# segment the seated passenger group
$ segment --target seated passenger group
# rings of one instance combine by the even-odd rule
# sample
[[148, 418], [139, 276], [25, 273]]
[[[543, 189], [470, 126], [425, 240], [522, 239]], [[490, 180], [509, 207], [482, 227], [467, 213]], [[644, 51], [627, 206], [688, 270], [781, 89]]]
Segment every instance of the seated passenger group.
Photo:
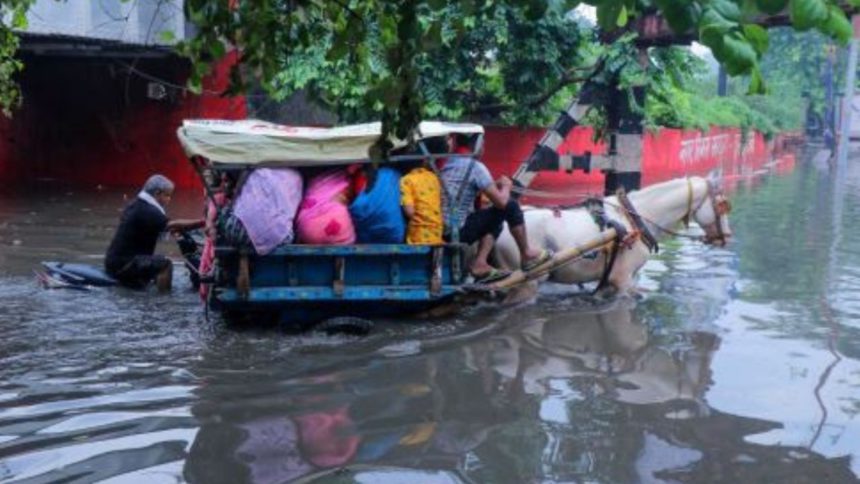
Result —
[[[232, 244], [253, 248], [257, 254], [267, 254], [280, 244], [296, 242], [305, 244], [342, 245], [357, 243], [404, 243], [422, 245], [437, 245], [451, 239], [455, 230], [462, 243], [478, 243], [477, 255], [469, 269], [476, 280], [488, 282], [508, 275], [491, 266], [487, 261], [495, 240], [501, 233], [505, 222], [517, 244], [526, 270], [548, 260], [551, 254], [529, 246], [522, 210], [511, 196], [512, 181], [504, 175], [494, 182], [486, 165], [471, 157], [470, 138], [464, 135], [453, 135], [446, 138], [425, 141], [435, 153], [455, 153], [446, 160], [439, 160], [441, 180], [426, 162], [412, 164], [404, 176], [396, 169], [404, 164], [365, 169], [360, 165], [325, 170], [309, 175], [303, 191], [301, 175], [294, 169], [256, 168], [237, 188], [239, 193], [230, 210], [224, 210], [217, 222], [226, 241]], [[490, 205], [476, 209], [476, 202], [482, 194]]]

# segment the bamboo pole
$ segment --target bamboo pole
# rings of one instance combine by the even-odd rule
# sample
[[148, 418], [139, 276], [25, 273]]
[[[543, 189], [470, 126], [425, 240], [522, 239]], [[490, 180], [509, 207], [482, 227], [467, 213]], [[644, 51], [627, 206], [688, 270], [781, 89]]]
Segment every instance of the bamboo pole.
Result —
[[488, 290], [504, 290], [509, 289], [515, 286], [541, 277], [566, 264], [577, 258], [581, 257], [587, 253], [605, 246], [612, 244], [616, 239], [617, 234], [613, 227], [603, 231], [594, 238], [582, 245], [562, 250], [557, 253], [548, 261], [534, 268], [527, 272], [521, 270], [517, 270], [505, 279], [484, 286]]

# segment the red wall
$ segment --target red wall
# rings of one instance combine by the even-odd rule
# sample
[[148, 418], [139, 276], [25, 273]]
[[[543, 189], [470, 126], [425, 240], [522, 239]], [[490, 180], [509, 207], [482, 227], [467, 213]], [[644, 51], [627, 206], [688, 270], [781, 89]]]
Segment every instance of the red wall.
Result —
[[[147, 80], [137, 74], [130, 74], [127, 68], [131, 60], [33, 57], [25, 60], [26, 68], [20, 80], [25, 102], [11, 120], [0, 117], [0, 182], [26, 182], [58, 180], [64, 183], [87, 185], [140, 185], [151, 173], [161, 172], [181, 186], [199, 186], [197, 178], [183, 154], [176, 137], [176, 130], [184, 118], [208, 117], [240, 119], [246, 117], [245, 98], [226, 99], [216, 94], [226, 87], [228, 70], [234, 58], [225, 59], [205, 82], [203, 95], [197, 96], [180, 89], [169, 89], [170, 100], [157, 101], [146, 98]], [[135, 64], [136, 70], [180, 86], [184, 84], [188, 67], [184, 61], [176, 58], [140, 59]]]
[[[766, 141], [760, 133], [750, 132], [745, 143], [740, 128], [715, 128], [706, 133], [665, 128], [655, 132], [646, 133], [643, 146], [642, 177], [643, 186], [686, 175], [703, 175], [714, 169], [722, 169], [724, 178], [729, 181], [752, 175], [771, 159], [774, 152], [774, 146], [783, 146], [779, 136], [771, 141]], [[529, 128], [487, 127], [484, 160], [494, 174], [512, 175], [543, 135], [544, 128]], [[570, 174], [560, 171], [539, 173], [529, 188], [560, 194], [552, 199], [525, 199], [530, 203], [573, 203], [590, 194], [603, 194], [604, 175], [597, 170], [587, 174], [578, 170]], [[592, 142], [593, 131], [589, 128], [576, 127], [558, 149], [561, 154], [605, 153], [605, 144]]]
[[[226, 85], [229, 67], [235, 59], [230, 58], [221, 63], [206, 83], [203, 95], [196, 96], [179, 89], [171, 90], [172, 101], [156, 101], [145, 98], [147, 80], [138, 75], [128, 73], [127, 63], [108, 59], [71, 59], [34, 57], [25, 61], [27, 67], [21, 80], [25, 98], [23, 107], [11, 121], [0, 116], [0, 181], [20, 183], [53, 179], [66, 183], [89, 185], [138, 186], [152, 173], [160, 172], [174, 180], [180, 187], [199, 186], [197, 178], [183, 154], [176, 137], [176, 130], [184, 118], [212, 118], [241, 119], [247, 115], [244, 98], [222, 98], [218, 94]], [[645, 135], [642, 168], [644, 185], [687, 174], [702, 174], [714, 168], [722, 168], [728, 179], [752, 174], [770, 159], [773, 145], [782, 146], [779, 141], [767, 143], [758, 133], [750, 133], [749, 142], [741, 146], [742, 135], [738, 129], [715, 128], [706, 133], [668, 129]], [[487, 127], [484, 160], [495, 174], [512, 174], [544, 134], [544, 128]], [[598, 171], [587, 174], [578, 171], [571, 174], [542, 172], [533, 183], [532, 188], [576, 195], [562, 196], [554, 203], [573, 203], [587, 193], [602, 194], [604, 175]], [[188, 68], [185, 62], [175, 58], [138, 61], [134, 66], [139, 71], [179, 85], [184, 83]], [[604, 153], [605, 146], [591, 142], [592, 129], [577, 127], [559, 148], [560, 154]]]

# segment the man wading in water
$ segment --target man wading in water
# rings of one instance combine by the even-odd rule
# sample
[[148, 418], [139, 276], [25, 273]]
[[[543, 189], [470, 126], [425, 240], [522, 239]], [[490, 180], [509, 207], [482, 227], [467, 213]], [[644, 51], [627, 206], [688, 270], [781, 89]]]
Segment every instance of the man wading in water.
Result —
[[165, 177], [156, 173], [148, 179], [134, 201], [127, 205], [123, 211], [118, 228], [106, 252], [105, 267], [107, 273], [118, 280], [124, 286], [141, 289], [154, 279], [160, 292], [169, 292], [172, 285], [172, 262], [163, 255], [153, 255], [158, 238], [166, 231], [175, 233], [202, 227], [204, 220], [169, 220], [164, 209], [170, 203], [174, 190], [174, 183]]

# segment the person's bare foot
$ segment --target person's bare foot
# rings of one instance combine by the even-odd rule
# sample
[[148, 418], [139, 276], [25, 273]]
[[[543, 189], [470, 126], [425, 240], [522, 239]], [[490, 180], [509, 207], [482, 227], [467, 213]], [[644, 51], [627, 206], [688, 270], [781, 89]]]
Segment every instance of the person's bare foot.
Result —
[[526, 252], [524, 259], [524, 262], [530, 262], [535, 260], [542, 256], [543, 252], [543, 251], [536, 249], [532, 248], [528, 248], [530, 249]]
[[166, 293], [172, 291], [172, 265], [168, 265], [157, 275], [156, 280], [156, 284], [157, 290], [161, 293]]

